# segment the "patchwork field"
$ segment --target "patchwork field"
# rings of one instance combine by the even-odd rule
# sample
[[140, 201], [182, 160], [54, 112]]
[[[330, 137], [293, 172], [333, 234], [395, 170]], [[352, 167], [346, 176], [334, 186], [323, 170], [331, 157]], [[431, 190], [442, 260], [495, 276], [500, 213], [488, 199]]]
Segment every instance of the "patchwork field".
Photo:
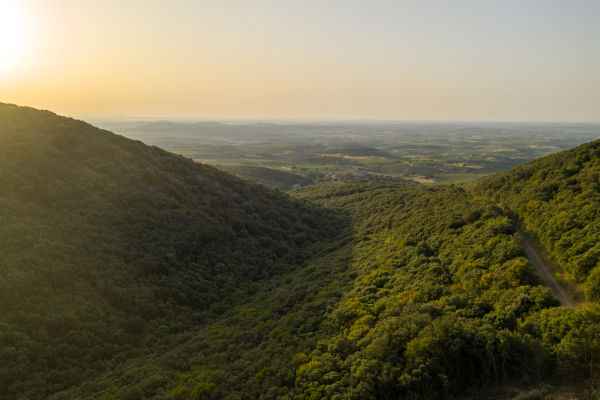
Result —
[[[309, 178], [301, 183], [334, 181], [376, 175], [409, 179], [424, 184], [465, 182], [493, 173], [504, 170], [545, 155], [572, 147], [600, 136], [600, 125], [578, 124], [450, 123], [371, 122], [367, 123], [281, 123], [177, 121], [131, 121], [102, 119], [93, 123], [134, 139], [158, 146], [201, 162], [227, 169], [234, 173], [266, 183], [274, 175], [267, 170], [255, 168], [268, 168]], [[278, 179], [271, 185], [283, 189], [289, 188]], [[249, 166], [255, 169], [233, 167]]]

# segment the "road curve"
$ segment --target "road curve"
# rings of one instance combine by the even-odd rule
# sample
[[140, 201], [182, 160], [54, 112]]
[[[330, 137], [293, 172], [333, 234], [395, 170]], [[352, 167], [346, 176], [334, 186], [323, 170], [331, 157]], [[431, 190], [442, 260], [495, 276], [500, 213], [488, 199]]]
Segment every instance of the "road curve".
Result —
[[574, 300], [568, 295], [555, 279], [550, 270], [532, 245], [523, 234], [519, 232], [521, 246], [523, 247], [529, 260], [533, 264], [542, 284], [550, 288], [554, 296], [560, 301], [561, 305], [574, 309], [576, 304]]

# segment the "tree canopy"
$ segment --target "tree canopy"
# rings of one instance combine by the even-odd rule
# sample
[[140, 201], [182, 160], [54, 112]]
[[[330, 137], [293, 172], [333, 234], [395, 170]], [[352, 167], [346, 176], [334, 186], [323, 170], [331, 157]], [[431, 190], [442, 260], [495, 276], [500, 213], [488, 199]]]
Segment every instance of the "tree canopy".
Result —
[[493, 199], [524, 222], [526, 228], [536, 234], [542, 243], [550, 252], [554, 260], [575, 279], [581, 282], [587, 282], [586, 294], [589, 300], [597, 301], [600, 296], [600, 188], [600, 139], [578, 147], [533, 161], [506, 172], [493, 175], [480, 180], [474, 186], [474, 190]]
[[597, 302], [600, 278], [597, 265], [598, 141], [475, 183], [479, 198], [459, 186], [423, 186], [380, 177], [361, 182], [311, 185], [285, 194], [167, 152], [46, 111], [0, 104], [0, 392], [4, 399], [316, 399], [431, 399], [480, 394], [488, 388], [514, 382], [524, 385], [553, 382], [594, 383], [600, 372], [600, 310], [596, 305], [579, 311], [563, 308], [539, 282], [519, 242], [514, 224], [498, 204], [525, 220], [570, 272], [588, 281], [589, 298]]

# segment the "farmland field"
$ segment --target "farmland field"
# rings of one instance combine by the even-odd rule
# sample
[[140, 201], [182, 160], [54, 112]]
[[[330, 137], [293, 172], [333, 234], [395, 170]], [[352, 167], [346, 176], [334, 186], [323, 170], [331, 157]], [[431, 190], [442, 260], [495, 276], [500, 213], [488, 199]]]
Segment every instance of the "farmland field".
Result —
[[[128, 137], [158, 146], [201, 162], [227, 169], [234, 173], [242, 174], [251, 170], [232, 167], [243, 166], [267, 168], [299, 175], [314, 181], [336, 181], [351, 177], [362, 177], [377, 175], [408, 179], [421, 183], [458, 183], [473, 180], [485, 175], [509, 169], [523, 163], [600, 137], [600, 126], [596, 124], [488, 123], [468, 122], [441, 123], [437, 122], [338, 122], [266, 123], [231, 121], [223, 122], [189, 121], [185, 120], [163, 121], [101, 119], [90, 122]], [[259, 169], [254, 169], [246, 177], [256, 180]]]

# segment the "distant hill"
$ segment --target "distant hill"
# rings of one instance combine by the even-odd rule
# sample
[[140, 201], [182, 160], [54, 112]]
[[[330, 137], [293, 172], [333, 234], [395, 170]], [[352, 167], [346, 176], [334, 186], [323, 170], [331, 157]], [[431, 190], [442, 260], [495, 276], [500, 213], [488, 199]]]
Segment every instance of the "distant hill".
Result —
[[600, 301], [600, 139], [578, 147], [542, 158], [523, 165], [507, 172], [492, 175], [477, 182], [474, 190], [492, 198], [525, 222], [526, 228], [536, 233], [543, 245], [550, 250], [552, 256], [572, 277], [581, 282], [587, 282], [587, 297], [591, 300]]
[[[231, 294], [237, 290], [243, 293], [250, 283], [300, 266], [312, 252], [315, 243], [325, 242], [336, 232], [336, 217], [314, 206], [190, 160], [96, 128], [87, 123], [28, 108], [0, 103], [0, 317], [0, 335], [2, 370], [0, 389], [3, 398], [45, 398], [48, 394], [81, 383], [88, 375], [104, 370], [111, 358], [196, 323], [207, 312], [219, 314], [232, 300]], [[51, 374], [43, 373], [49, 368], [56, 371]]]
[[293, 173], [269, 168], [244, 165], [239, 166], [232, 166], [220, 167], [223, 169], [235, 175], [281, 190], [289, 190], [298, 186], [305, 186], [314, 183], [314, 181], [307, 177]]
[[356, 145], [357, 146], [348, 146], [328, 149], [328, 150], [323, 152], [326, 154], [339, 154], [348, 156], [359, 157], [375, 157], [379, 156], [384, 157], [389, 157], [390, 154], [376, 148]]

